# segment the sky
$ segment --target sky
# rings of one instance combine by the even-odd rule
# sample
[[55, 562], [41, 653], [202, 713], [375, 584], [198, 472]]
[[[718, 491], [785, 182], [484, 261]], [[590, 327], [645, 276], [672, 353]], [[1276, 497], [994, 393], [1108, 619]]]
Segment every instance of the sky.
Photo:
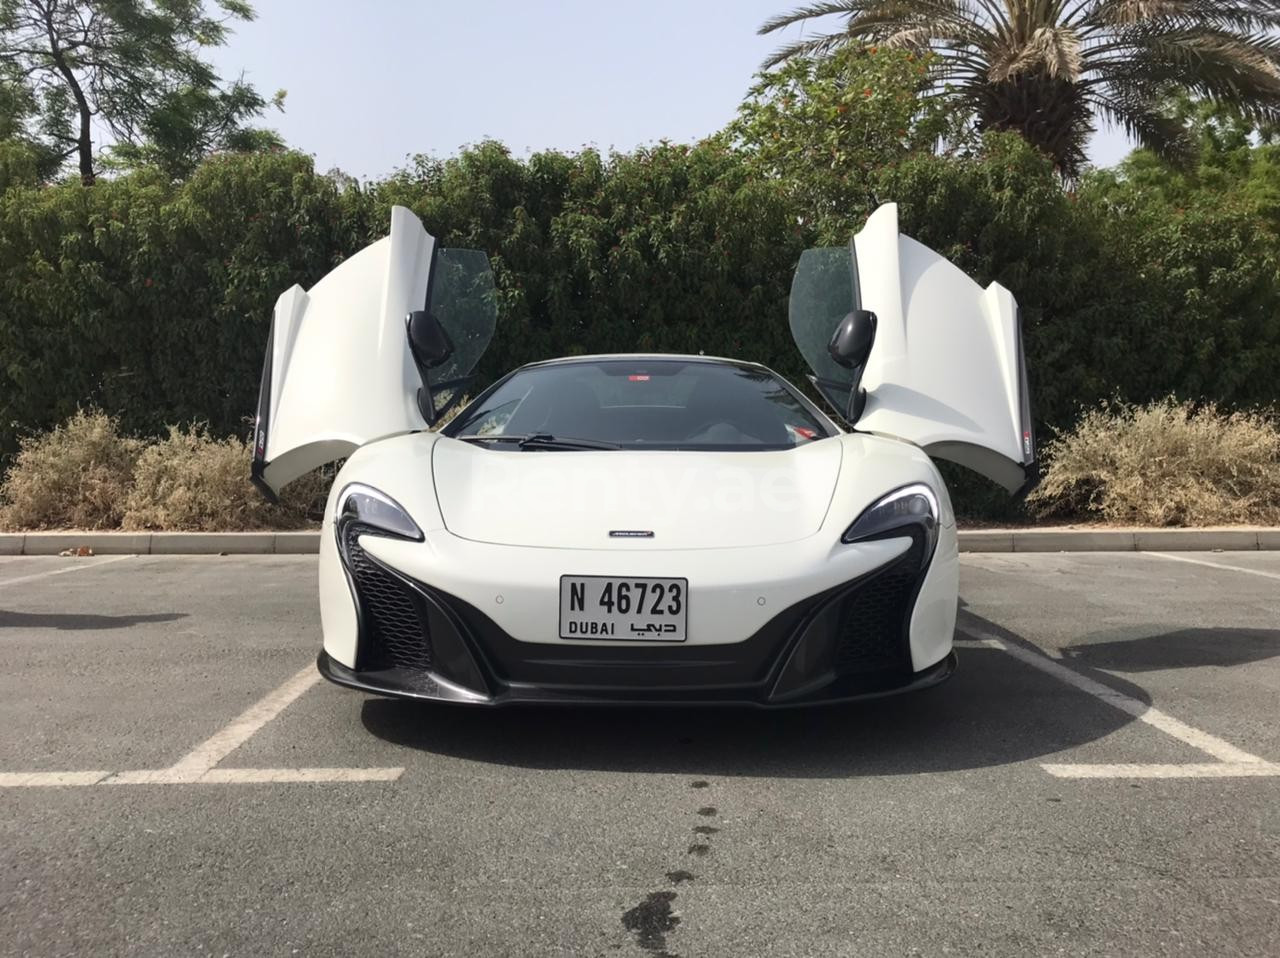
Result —
[[[497, 138], [519, 155], [543, 149], [572, 151], [586, 145], [624, 150], [663, 139], [688, 143], [715, 132], [731, 120], [763, 58], [783, 41], [800, 35], [797, 27], [783, 35], [757, 36], [755, 30], [768, 16], [793, 8], [800, 0], [649, 0], [627, 3], [605, 0], [358, 0], [255, 0], [256, 21], [236, 24], [228, 45], [214, 52], [213, 61], [224, 79], [242, 74], [267, 98], [278, 89], [288, 90], [284, 114], [271, 111], [263, 119], [292, 146], [314, 155], [320, 171], [336, 168], [361, 179], [383, 177], [418, 152], [444, 157], [485, 138]], [[1095, 139], [1089, 154], [1098, 166], [1118, 162], [1131, 148], [1122, 133], [1104, 130]]]

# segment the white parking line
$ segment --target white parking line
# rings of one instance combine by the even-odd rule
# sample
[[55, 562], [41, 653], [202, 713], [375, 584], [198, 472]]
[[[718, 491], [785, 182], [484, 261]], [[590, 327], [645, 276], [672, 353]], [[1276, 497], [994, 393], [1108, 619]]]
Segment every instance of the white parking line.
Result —
[[1243, 763], [1157, 764], [1041, 764], [1044, 770], [1055, 777], [1079, 779], [1102, 778], [1133, 778], [1156, 779], [1266, 777], [1280, 776], [1280, 766], [1265, 762]]
[[1004, 644], [998, 640], [994, 639], [961, 639], [957, 638], [952, 641], [955, 648], [966, 648], [973, 649], [992, 648], [1002, 650], [1005, 648]]
[[125, 771], [113, 774], [106, 771], [0, 773], [0, 787], [54, 787], [108, 785], [162, 785], [351, 782], [395, 781], [404, 773], [404, 767], [338, 768], [217, 768], [218, 764], [320, 680], [314, 665], [308, 665], [205, 741], [198, 745], [169, 768]]
[[39, 772], [17, 773], [0, 773], [0, 787], [39, 787], [62, 786], [84, 786], [97, 784], [110, 775], [110, 771], [77, 771], [75, 772]]
[[321, 782], [353, 782], [396, 781], [405, 770], [401, 767], [367, 768], [214, 768], [202, 775], [199, 782], [209, 784], [290, 783]]
[[1170, 560], [1253, 575], [1280, 580], [1280, 573], [1271, 572], [1260, 570], [1190, 558], [1185, 556], [1158, 552], [1149, 552], [1144, 554]]
[[42, 572], [10, 579], [0, 580], [0, 587], [4, 587], [54, 576], [96, 568], [136, 557], [129, 555], [105, 557], [100, 561], [86, 563], [78, 562]]
[[179, 775], [198, 777], [213, 768], [227, 756], [278, 715], [290, 704], [320, 681], [321, 677], [315, 665], [310, 663], [291, 678], [235, 719], [228, 725], [180, 759], [169, 771]]
[[1124, 764], [1087, 765], [1042, 763], [1042, 768], [1054, 776], [1072, 778], [1130, 778], [1134, 777], [1167, 778], [1182, 777], [1191, 778], [1261, 776], [1280, 775], [1280, 766], [1246, 752], [1215, 736], [1193, 727], [1142, 701], [1096, 681], [1040, 653], [1015, 644], [1007, 643], [981, 629], [965, 629], [970, 637], [990, 647], [1001, 649], [1015, 658], [1128, 714], [1219, 761], [1215, 764], [1160, 765]]

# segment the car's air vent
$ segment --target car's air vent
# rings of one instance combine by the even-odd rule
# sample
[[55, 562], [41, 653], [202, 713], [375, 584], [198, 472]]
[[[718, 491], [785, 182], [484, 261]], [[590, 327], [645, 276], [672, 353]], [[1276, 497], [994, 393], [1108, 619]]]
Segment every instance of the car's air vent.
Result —
[[374, 671], [393, 668], [428, 670], [432, 664], [432, 652], [423, 601], [404, 583], [373, 560], [359, 545], [359, 536], [373, 530], [361, 523], [353, 522], [343, 527], [344, 551], [362, 615], [358, 671]]
[[912, 672], [908, 638], [908, 619], [912, 611], [917, 585], [924, 572], [920, 569], [923, 544], [918, 539], [904, 555], [855, 588], [841, 600], [841, 633], [835, 661], [836, 672], [841, 675], [855, 675]]

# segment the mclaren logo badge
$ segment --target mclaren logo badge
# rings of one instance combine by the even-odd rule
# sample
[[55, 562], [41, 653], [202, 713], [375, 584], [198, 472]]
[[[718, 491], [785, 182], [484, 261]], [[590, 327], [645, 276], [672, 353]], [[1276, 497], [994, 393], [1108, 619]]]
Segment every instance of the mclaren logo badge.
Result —
[[609, 530], [609, 536], [615, 538], [654, 538], [654, 532], [650, 530]]

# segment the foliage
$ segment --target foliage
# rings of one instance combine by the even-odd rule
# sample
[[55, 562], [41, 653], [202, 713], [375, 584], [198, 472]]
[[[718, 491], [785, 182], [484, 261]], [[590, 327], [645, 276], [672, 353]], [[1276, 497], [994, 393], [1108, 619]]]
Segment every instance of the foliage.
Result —
[[1031, 507], [1044, 517], [1093, 518], [1118, 523], [1164, 526], [1243, 523], [1280, 524], [1280, 422], [1272, 414], [1243, 412], [1225, 413], [1212, 403], [1200, 407], [1167, 399], [1144, 406], [1105, 404], [1088, 411], [1073, 430], [1056, 435], [1043, 449], [1050, 464], [1041, 484], [1030, 496]]
[[954, 150], [965, 143], [965, 134], [936, 101], [920, 100], [927, 62], [908, 52], [848, 47], [824, 58], [793, 57], [778, 68], [761, 74], [739, 110], [738, 117], [725, 132], [741, 150], [749, 171], [780, 183], [804, 224], [812, 228], [823, 242], [845, 244], [852, 223], [861, 220], [879, 205], [874, 195], [881, 171], [914, 155], [931, 154], [941, 141]]
[[1051, 157], [1058, 168], [1071, 177], [1082, 169], [1095, 116], [1120, 126], [1141, 143], [1167, 156], [1176, 156], [1184, 144], [1183, 127], [1161, 110], [1163, 98], [1172, 88], [1187, 91], [1198, 98], [1236, 105], [1252, 122], [1273, 123], [1280, 117], [1280, 49], [1272, 33], [1280, 23], [1280, 12], [1272, 0], [1152, 2], [1145, 0], [1080, 0], [1072, 3], [1008, 0], [972, 4], [946, 0], [820, 0], [766, 21], [761, 34], [828, 17], [841, 18], [841, 28], [831, 33], [812, 33], [778, 50], [765, 65], [775, 65], [794, 56], [823, 56], [844, 46], [902, 48], [927, 58], [932, 93], [975, 121], [980, 131], [1013, 130]]
[[235, 438], [218, 439], [209, 435], [207, 429], [193, 426], [183, 430], [171, 426], [167, 437], [150, 445], [138, 457], [122, 520], [123, 528], [133, 530], [216, 531], [302, 528], [309, 524], [308, 511], [318, 503], [322, 506], [328, 483], [319, 472], [306, 475], [284, 489], [280, 506], [270, 504], [249, 482], [251, 444]]
[[1114, 379], [1129, 400], [1150, 400], [1173, 390], [1184, 396], [1212, 398], [1235, 407], [1275, 402], [1280, 361], [1280, 147], [1266, 143], [1252, 145], [1252, 129], [1233, 114], [1204, 104], [1179, 106], [1196, 149], [1188, 166], [1173, 169], [1146, 151], [1136, 152], [1116, 170], [1092, 173], [1084, 182], [1080, 199], [1095, 211], [1101, 248], [1129, 263], [1132, 285], [1143, 293], [1132, 314], [1137, 321], [1120, 344], [1141, 354], [1145, 361], [1128, 380]]
[[[1228, 409], [1280, 401], [1280, 224], [1275, 215], [1271, 146], [1239, 143], [1225, 126], [1214, 134], [1225, 146], [1182, 173], [1142, 154], [1113, 174], [1092, 174], [1067, 193], [1049, 161], [1015, 135], [993, 133], [944, 156], [926, 149], [925, 120], [912, 120], [921, 139], [889, 146], [846, 132], [857, 175], [842, 183], [822, 148], [769, 154], [770, 124], [790, 135], [820, 134], [823, 104], [844, 94], [836, 81], [810, 83], [798, 119], [786, 117], [780, 88], [764, 89], [730, 135], [689, 146], [662, 144], [626, 154], [540, 152], [522, 161], [490, 141], [447, 159], [421, 158], [385, 181], [364, 185], [316, 174], [309, 158], [291, 153], [215, 157], [182, 183], [145, 169], [97, 185], [15, 186], [0, 196], [0, 456], [16, 450], [18, 436], [52, 426], [89, 403], [118, 415], [128, 433], [162, 435], [168, 423], [207, 422], [210, 436], [244, 435], [255, 404], [272, 304], [293, 282], [309, 287], [341, 260], [386, 232], [391, 204], [408, 205], [446, 246], [482, 248], [495, 265], [500, 311], [497, 335], [474, 388], [524, 362], [557, 355], [636, 350], [705, 352], [759, 360], [800, 382], [806, 371], [787, 332], [786, 309], [792, 270], [803, 248], [847, 243], [876, 198], [899, 202], [904, 230], [953, 259], [982, 283], [999, 281], [1014, 291], [1022, 307], [1037, 427], [1068, 429], [1082, 409], [1112, 395], [1139, 404], [1167, 395], [1218, 401]], [[886, 89], [905, 57], [861, 54], [849, 69], [885, 71]], [[855, 108], [885, 110], [858, 123], [895, 123], [901, 104], [891, 96], [866, 98]], [[969, 513], [994, 508], [978, 486], [957, 482], [957, 507]]]
[[[115, 141], [115, 161], [153, 163], [171, 177], [187, 176], [201, 158], [213, 151], [280, 144], [275, 136], [244, 129], [245, 122], [260, 114], [268, 103], [242, 79], [223, 84], [201, 53], [223, 43], [228, 33], [227, 20], [250, 20], [254, 12], [244, 0], [216, 0], [222, 16], [208, 14], [201, 0], [0, 0], [0, 79], [8, 93], [0, 96], [0, 124], [6, 114], [39, 153], [42, 172], [74, 155], [83, 184], [93, 185], [102, 163], [93, 141], [95, 123], [106, 127]], [[281, 105], [282, 92], [272, 102]]]
[[498, 287], [500, 314], [496, 339], [480, 368], [484, 379], [539, 357], [616, 351], [707, 352], [782, 363], [787, 372], [798, 373], [786, 329], [785, 310], [791, 271], [807, 239], [778, 184], [757, 180], [727, 145], [716, 138], [692, 147], [664, 144], [605, 157], [590, 149], [574, 156], [542, 152], [521, 163], [497, 143], [484, 143], [444, 162], [419, 157], [413, 168], [372, 189], [371, 231], [384, 233], [390, 204], [409, 205], [445, 245], [483, 249], [491, 256]]
[[1189, 152], [1184, 163], [1173, 168], [1150, 150], [1136, 150], [1114, 168], [1091, 171], [1084, 180], [1090, 191], [1106, 198], [1115, 208], [1129, 212], [1152, 206], [1174, 211], [1204, 196], [1226, 197], [1244, 204], [1273, 230], [1280, 232], [1280, 150], [1274, 128], [1258, 128], [1234, 110], [1223, 106], [1182, 97], [1171, 99], [1166, 108], [1170, 116], [1185, 128]]
[[191, 179], [177, 187], [152, 172], [101, 182], [91, 191], [72, 183], [41, 189], [12, 189], [0, 196], [0, 453], [12, 451], [17, 431], [47, 428], [87, 403], [118, 413], [129, 432], [158, 433], [169, 423], [206, 421], [221, 435], [244, 430], [243, 417], [252, 414], [272, 303], [292, 283], [312, 284], [366, 239], [358, 217], [348, 217], [351, 198], [314, 173], [309, 159], [293, 154], [217, 158], [206, 162]]
[[135, 465], [143, 445], [140, 441], [120, 436], [118, 420], [99, 411], [77, 411], [64, 423], [43, 435], [25, 440], [0, 486], [0, 529], [93, 529], [118, 527]]

